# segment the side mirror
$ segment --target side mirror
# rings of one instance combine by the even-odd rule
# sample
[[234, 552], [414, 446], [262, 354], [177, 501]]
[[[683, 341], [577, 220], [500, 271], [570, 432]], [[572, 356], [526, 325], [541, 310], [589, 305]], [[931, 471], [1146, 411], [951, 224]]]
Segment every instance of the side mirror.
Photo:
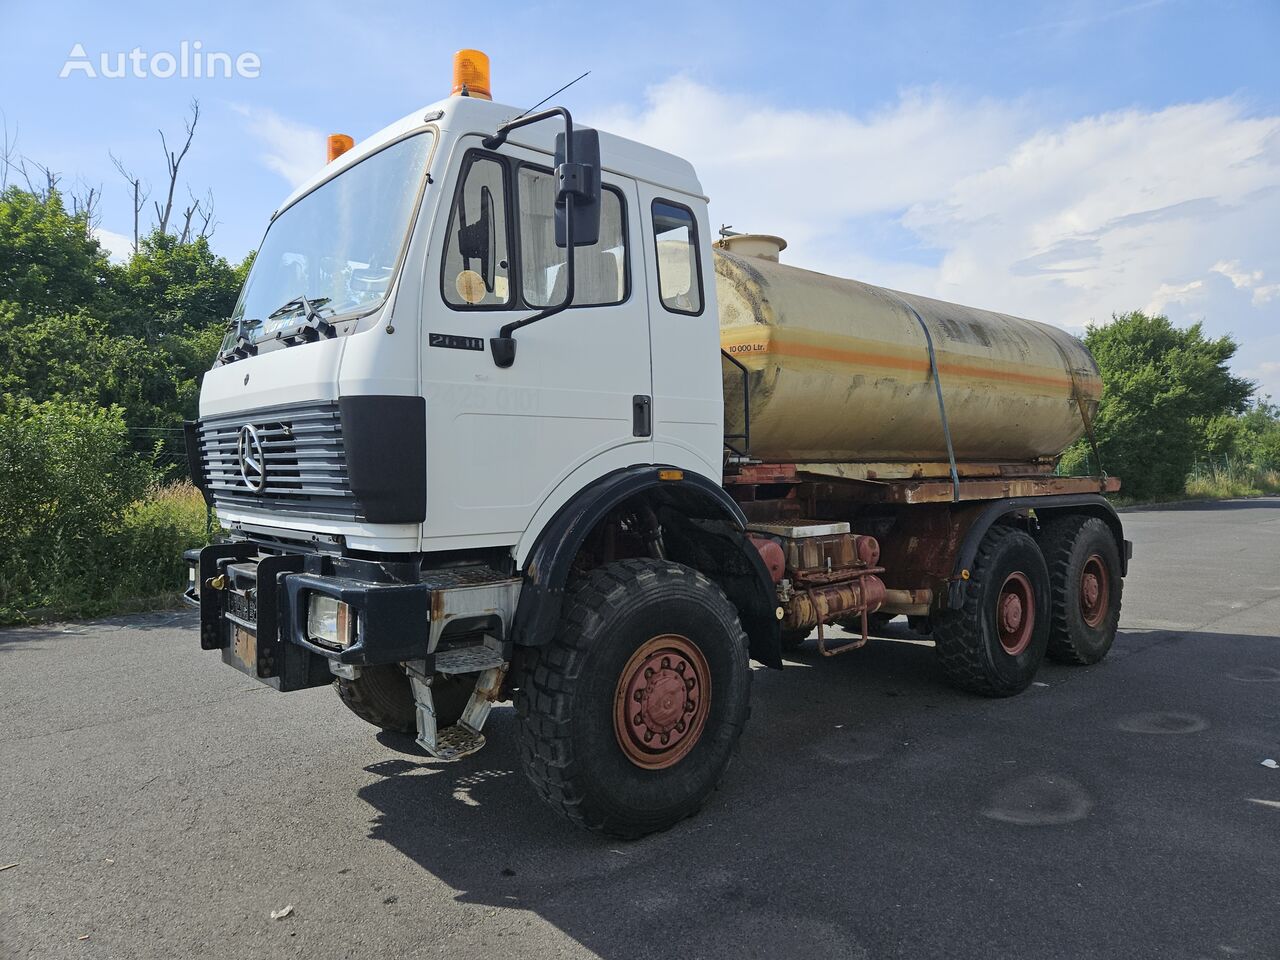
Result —
[[[495, 134], [482, 140], [486, 149], [495, 150], [504, 143], [512, 130], [556, 117], [564, 119], [565, 133], [557, 134], [555, 152], [557, 191], [555, 210], [555, 239], [559, 247], [594, 245], [599, 240], [601, 188], [599, 139], [597, 131], [589, 128], [575, 129], [569, 112], [564, 107], [553, 107], [539, 113], [522, 115], [500, 126]], [[574, 297], [576, 255], [569, 250], [565, 265], [566, 289], [563, 302], [545, 308], [532, 316], [508, 322], [501, 327], [498, 336], [489, 339], [495, 365], [500, 368], [511, 367], [516, 355], [515, 330], [544, 319], [568, 308]]]
[[555, 211], [555, 240], [558, 247], [567, 247], [569, 234], [568, 223], [572, 217], [572, 242], [575, 247], [595, 245], [599, 239], [601, 207], [600, 156], [598, 131], [588, 128], [579, 128], [572, 131], [571, 151], [566, 152], [566, 140], [564, 132], [557, 134], [555, 146], [555, 170], [557, 182], [557, 195]]

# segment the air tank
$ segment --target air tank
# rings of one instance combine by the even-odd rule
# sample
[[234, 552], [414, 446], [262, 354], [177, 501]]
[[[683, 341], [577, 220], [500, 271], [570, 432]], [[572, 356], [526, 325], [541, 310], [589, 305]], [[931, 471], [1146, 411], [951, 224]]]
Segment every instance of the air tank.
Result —
[[[1097, 366], [1081, 341], [1056, 327], [1000, 313], [976, 309], [814, 272], [778, 262], [781, 239], [755, 235], [723, 239], [713, 252], [722, 347], [745, 368], [750, 420], [750, 457], [768, 462], [890, 463], [913, 464], [911, 472], [926, 474], [949, 460], [934, 375], [936, 371], [957, 461], [982, 473], [985, 466], [1050, 462], [1084, 432], [1084, 416], [1093, 417], [1102, 388]], [[743, 376], [739, 367], [723, 362], [726, 435], [744, 433]]]

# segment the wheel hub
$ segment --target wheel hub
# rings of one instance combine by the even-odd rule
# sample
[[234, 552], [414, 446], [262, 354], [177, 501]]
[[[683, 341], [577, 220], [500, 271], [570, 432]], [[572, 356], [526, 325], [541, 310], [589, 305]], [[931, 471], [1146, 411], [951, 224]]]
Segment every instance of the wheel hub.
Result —
[[627, 758], [637, 765], [649, 769], [659, 769], [673, 765], [690, 751], [701, 736], [710, 702], [710, 672], [703, 653], [688, 639], [675, 635], [661, 635], [646, 642], [634, 653], [620, 674], [615, 696], [614, 727], [619, 744]]
[[1034, 627], [1035, 617], [1034, 596], [1029, 579], [1022, 572], [1014, 572], [1008, 576], [1000, 591], [996, 606], [996, 626], [1001, 645], [1008, 654], [1015, 656], [1023, 652], [1030, 642]]
[[1079, 593], [1079, 600], [1081, 617], [1088, 626], [1094, 628], [1100, 625], [1107, 615], [1109, 600], [1109, 583], [1102, 558], [1097, 553], [1089, 557], [1082, 568]]

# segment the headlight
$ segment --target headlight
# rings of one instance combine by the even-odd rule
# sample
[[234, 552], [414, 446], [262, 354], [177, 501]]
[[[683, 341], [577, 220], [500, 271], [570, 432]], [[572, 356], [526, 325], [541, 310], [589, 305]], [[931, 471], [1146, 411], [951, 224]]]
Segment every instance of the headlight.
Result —
[[309, 597], [307, 627], [308, 637], [314, 642], [341, 649], [350, 645], [354, 637], [354, 619], [347, 604], [334, 598], [318, 593], [311, 593]]

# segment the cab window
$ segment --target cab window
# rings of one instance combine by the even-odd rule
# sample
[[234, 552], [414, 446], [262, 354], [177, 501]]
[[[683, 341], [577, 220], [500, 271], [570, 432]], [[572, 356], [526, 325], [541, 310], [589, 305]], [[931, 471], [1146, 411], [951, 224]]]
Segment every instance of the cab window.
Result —
[[[519, 241], [522, 294], [525, 304], [531, 307], [553, 306], [564, 301], [566, 280], [566, 250], [555, 244], [554, 216], [556, 188], [553, 172], [536, 167], [521, 166], [518, 177]], [[607, 186], [602, 189], [600, 234], [597, 244], [574, 248], [575, 279], [574, 306], [620, 304], [626, 297], [627, 278], [624, 213], [621, 194]]]
[[652, 218], [655, 241], [659, 293], [662, 304], [668, 311], [692, 315], [701, 314], [703, 306], [702, 287], [695, 220], [692, 212], [688, 207], [658, 198], [652, 205]]
[[456, 195], [448, 229], [442, 279], [443, 296], [448, 304], [460, 308], [477, 307], [493, 309], [511, 305], [511, 260], [508, 247], [508, 199], [505, 167], [501, 161], [485, 155], [471, 155], [466, 159], [461, 184]]

